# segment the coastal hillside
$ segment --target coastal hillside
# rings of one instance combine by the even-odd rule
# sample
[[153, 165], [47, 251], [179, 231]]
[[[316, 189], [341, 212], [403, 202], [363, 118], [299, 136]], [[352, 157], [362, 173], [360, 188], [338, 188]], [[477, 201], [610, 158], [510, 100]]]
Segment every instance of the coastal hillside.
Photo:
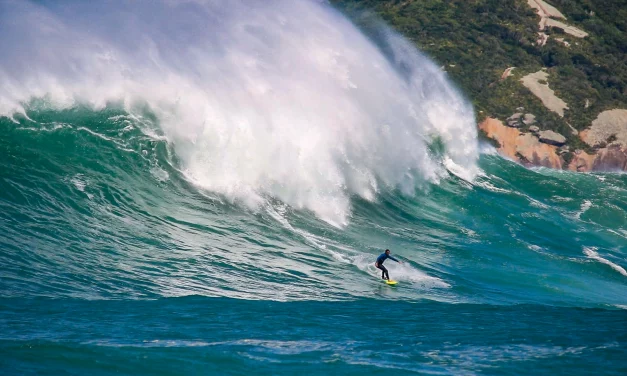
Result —
[[447, 0], [331, 0], [333, 4], [367, 32], [374, 33], [378, 19], [382, 19], [436, 60], [474, 104], [481, 134], [496, 146], [502, 154], [524, 164], [582, 171], [599, 170], [627, 170], [627, 1], [553, 0], [547, 2], [540, 0]]

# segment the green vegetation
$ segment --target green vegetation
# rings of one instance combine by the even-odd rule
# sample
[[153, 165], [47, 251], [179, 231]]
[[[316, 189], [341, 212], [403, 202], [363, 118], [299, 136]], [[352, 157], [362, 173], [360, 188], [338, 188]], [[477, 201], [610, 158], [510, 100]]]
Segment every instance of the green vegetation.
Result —
[[[614, 108], [627, 108], [627, 0], [548, 0], [567, 17], [566, 23], [584, 30], [590, 35], [582, 39], [565, 34], [562, 29], [554, 27], [546, 32], [551, 35], [545, 46], [537, 45], [539, 17], [525, 0], [332, 0], [332, 4], [345, 13], [368, 34], [376, 29], [376, 15], [410, 40], [444, 67], [452, 79], [474, 103], [479, 120], [487, 116], [505, 119], [521, 107], [536, 115], [541, 129], [552, 129], [566, 136], [571, 147], [584, 148], [583, 142], [571, 132], [567, 122], [579, 130], [586, 128], [601, 111]], [[545, 108], [541, 102], [522, 85], [520, 77], [547, 67], [550, 88], [570, 106], [563, 118]], [[509, 78], [501, 81], [501, 76], [507, 67], [516, 67]], [[555, 38], [562, 38], [570, 44], [567, 46]]]

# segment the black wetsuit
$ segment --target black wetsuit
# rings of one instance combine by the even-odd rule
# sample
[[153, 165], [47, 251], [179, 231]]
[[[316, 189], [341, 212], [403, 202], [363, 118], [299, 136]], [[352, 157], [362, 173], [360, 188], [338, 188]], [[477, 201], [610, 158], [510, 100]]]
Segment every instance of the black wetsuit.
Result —
[[399, 262], [398, 260], [391, 256], [386, 254], [387, 253], [382, 253], [377, 259], [375, 265], [378, 269], [382, 270], [382, 279], [386, 279], [389, 280], [389, 275], [388, 271], [383, 265], [384, 261], [389, 258], [393, 260], [394, 261]]

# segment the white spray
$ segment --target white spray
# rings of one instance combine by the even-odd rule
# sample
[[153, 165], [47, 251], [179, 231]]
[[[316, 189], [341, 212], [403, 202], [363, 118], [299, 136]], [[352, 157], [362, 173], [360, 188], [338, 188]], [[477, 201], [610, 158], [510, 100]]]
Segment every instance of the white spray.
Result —
[[446, 145], [445, 163], [473, 172], [478, 151], [472, 108], [447, 81], [443, 72], [402, 38], [389, 31], [384, 34], [387, 56], [328, 4], [315, 1], [276, 0], [262, 1], [165, 1], [71, 2], [43, 6], [24, 1], [2, 2], [0, 12], [0, 114], [24, 113], [24, 104], [34, 97], [44, 97], [55, 108], [66, 108], [81, 103], [102, 109], [110, 101], [121, 102], [131, 113], [137, 104], [147, 104], [157, 116], [164, 134], [174, 146], [187, 176], [200, 186], [252, 207], [260, 207], [270, 195], [298, 208], [311, 210], [328, 222], [343, 227], [349, 220], [351, 194], [373, 201], [380, 190], [388, 186], [412, 194], [422, 182], [437, 182], [446, 172], [442, 162], [429, 154], [428, 143], [436, 136]]

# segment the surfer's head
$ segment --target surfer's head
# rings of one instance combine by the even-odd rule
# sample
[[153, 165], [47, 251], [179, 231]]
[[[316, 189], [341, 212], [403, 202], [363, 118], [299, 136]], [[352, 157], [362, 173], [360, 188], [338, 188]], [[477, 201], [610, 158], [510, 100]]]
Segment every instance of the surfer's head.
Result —
[[386, 249], [385, 252], [385, 254], [389, 255], [390, 254], [390, 250], [388, 249]]

